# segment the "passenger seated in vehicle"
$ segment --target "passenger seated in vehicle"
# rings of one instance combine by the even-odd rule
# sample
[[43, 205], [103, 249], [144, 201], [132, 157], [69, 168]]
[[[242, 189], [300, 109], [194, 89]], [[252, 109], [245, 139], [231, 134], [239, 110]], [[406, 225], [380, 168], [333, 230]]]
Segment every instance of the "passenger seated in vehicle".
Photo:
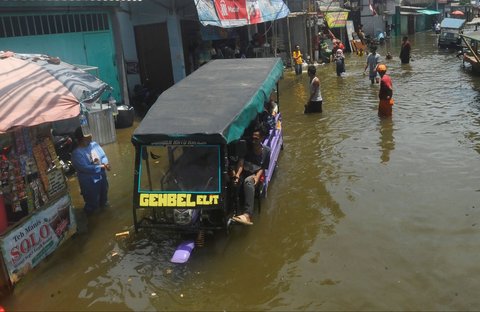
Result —
[[271, 93], [270, 96], [269, 100], [265, 105], [270, 114], [274, 116], [278, 113], [278, 105], [276, 101], [275, 102], [277, 95], [275, 88]]
[[253, 225], [252, 219], [256, 187], [259, 187], [263, 182], [265, 170], [268, 169], [270, 162], [270, 148], [262, 144], [263, 141], [267, 132], [264, 127], [260, 126], [253, 131], [251, 144], [247, 150], [244, 161], [243, 160], [242, 174], [245, 177], [243, 182], [244, 200], [244, 212], [232, 218], [234, 221], [248, 225]]
[[271, 130], [275, 128], [275, 117], [278, 112], [278, 106], [276, 102], [275, 101], [275, 91], [272, 91], [268, 102], [265, 102], [264, 106], [264, 110], [259, 116], [259, 123], [262, 123], [268, 131], [267, 130], [267, 135], [270, 130]]
[[239, 193], [241, 184], [241, 180], [243, 169], [243, 165], [244, 159], [246, 152], [246, 143], [244, 140], [241, 140], [230, 143], [228, 146], [228, 172], [229, 182], [231, 189], [231, 194], [234, 206], [238, 207], [239, 201]]

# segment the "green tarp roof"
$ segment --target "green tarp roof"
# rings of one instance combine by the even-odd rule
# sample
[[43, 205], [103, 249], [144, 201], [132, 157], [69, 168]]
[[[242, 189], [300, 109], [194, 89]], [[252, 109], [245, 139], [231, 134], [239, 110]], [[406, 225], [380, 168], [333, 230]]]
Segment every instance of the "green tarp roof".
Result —
[[283, 61], [279, 58], [251, 58], [247, 59], [220, 59], [212, 61], [198, 69], [190, 75], [161, 94], [133, 134], [132, 143], [148, 144], [165, 140], [182, 139], [199, 140], [214, 144], [230, 143], [240, 138], [250, 123], [258, 114], [264, 110], [264, 104], [270, 97], [272, 91], [283, 74]]

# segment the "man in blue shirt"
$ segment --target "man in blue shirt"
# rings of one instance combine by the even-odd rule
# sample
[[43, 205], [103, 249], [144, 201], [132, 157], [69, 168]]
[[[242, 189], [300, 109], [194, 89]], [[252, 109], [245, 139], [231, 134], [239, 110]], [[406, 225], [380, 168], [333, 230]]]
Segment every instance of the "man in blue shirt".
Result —
[[106, 171], [110, 170], [108, 159], [104, 151], [100, 145], [92, 140], [92, 134], [85, 136], [80, 127], [76, 129], [75, 134], [78, 144], [72, 154], [72, 163], [76, 171], [82, 195], [84, 199], [85, 203], [84, 209], [87, 215], [92, 213], [100, 207], [104, 207], [108, 205], [108, 181]]

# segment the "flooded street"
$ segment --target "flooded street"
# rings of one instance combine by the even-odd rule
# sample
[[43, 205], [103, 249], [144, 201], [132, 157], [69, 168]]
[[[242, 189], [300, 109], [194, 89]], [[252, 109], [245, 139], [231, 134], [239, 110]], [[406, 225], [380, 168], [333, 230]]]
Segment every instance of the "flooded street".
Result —
[[[12, 296], [1, 302], [6, 310], [79, 311], [232, 310], [314, 311], [357, 310], [478, 310], [480, 286], [475, 274], [480, 273], [478, 246], [480, 238], [480, 78], [463, 69], [455, 54], [437, 50], [435, 35], [429, 32], [412, 37], [412, 62], [408, 65], [399, 65], [400, 36], [378, 49], [381, 56], [391, 51], [395, 59], [386, 62], [394, 87], [393, 119], [381, 120], [377, 117], [378, 85], [371, 86], [367, 76], [362, 76], [366, 57], [346, 54], [346, 76], [336, 77], [334, 64], [319, 66], [317, 73], [320, 79], [324, 105], [324, 114], [303, 115], [303, 106], [307, 100], [307, 73], [298, 78], [289, 70], [280, 84], [280, 106], [283, 116], [285, 147], [267, 197], [253, 227], [235, 227], [229, 236], [221, 235], [207, 238], [205, 247], [195, 249], [188, 263], [182, 266], [168, 262], [180, 238], [155, 231], [145, 231], [135, 234], [132, 227], [133, 149], [129, 139], [134, 127], [117, 131], [118, 143], [104, 146], [112, 167], [109, 173], [111, 207], [88, 218], [88, 228], [66, 243], [18, 284]], [[83, 206], [75, 179], [70, 184], [77, 211]], [[115, 233], [131, 230], [131, 236], [116, 238]]]

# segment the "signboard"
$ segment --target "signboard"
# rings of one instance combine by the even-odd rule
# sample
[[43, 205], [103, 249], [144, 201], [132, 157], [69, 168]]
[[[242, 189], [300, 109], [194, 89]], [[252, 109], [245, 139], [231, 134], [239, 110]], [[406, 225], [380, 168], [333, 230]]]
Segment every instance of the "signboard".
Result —
[[346, 25], [346, 21], [348, 17], [348, 12], [329, 12], [325, 14], [325, 19], [329, 28], [338, 28], [345, 27]]
[[2, 238], [1, 243], [3, 257], [11, 282], [15, 283], [25, 274], [39, 263], [77, 230], [69, 195], [65, 195], [51, 206], [34, 214], [26, 221], [11, 231]]
[[139, 200], [139, 207], [165, 207], [194, 208], [200, 206], [215, 206], [219, 204], [220, 195], [214, 194], [196, 194], [182, 193], [178, 194], [174, 193], [166, 193], [162, 194], [154, 193], [140, 193]]
[[250, 24], [255, 24], [283, 18], [287, 16], [290, 12], [283, 0], [271, 0], [267, 1], [253, 0], [203, 0], [201, 1], [195, 1], [196, 6], [200, 22], [204, 25], [211, 25], [226, 28], [242, 26]]
[[246, 23], [247, 19], [246, 0], [219, 0], [214, 2], [215, 8], [219, 19], [222, 23], [234, 25], [237, 24], [241, 25]]
[[353, 21], [349, 20], [347, 20], [346, 23], [346, 29], [348, 40], [350, 47], [350, 51], [353, 51], [352, 46], [352, 40], [354, 40], [353, 33], [355, 32], [354, 27]]

